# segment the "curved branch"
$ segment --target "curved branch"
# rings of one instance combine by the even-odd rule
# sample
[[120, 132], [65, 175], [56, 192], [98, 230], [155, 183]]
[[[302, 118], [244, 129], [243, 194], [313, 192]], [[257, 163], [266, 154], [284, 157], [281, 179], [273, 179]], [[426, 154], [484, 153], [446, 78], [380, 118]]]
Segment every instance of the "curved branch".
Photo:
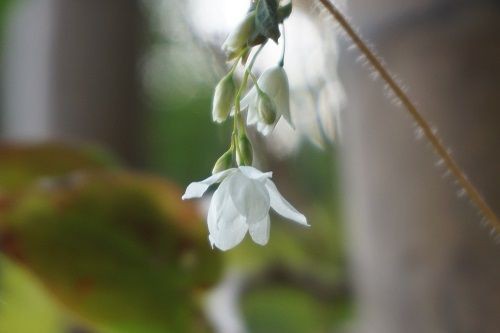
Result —
[[318, 0], [340, 25], [357, 47], [364, 55], [368, 61], [380, 75], [404, 106], [412, 118], [420, 128], [425, 136], [442, 160], [447, 168], [454, 176], [472, 201], [497, 231], [500, 232], [500, 221], [494, 212], [476, 188], [461, 169], [458, 164], [445, 147], [428, 122], [417, 109], [415, 105], [385, 67], [382, 62], [362, 39], [345, 17], [330, 0]]

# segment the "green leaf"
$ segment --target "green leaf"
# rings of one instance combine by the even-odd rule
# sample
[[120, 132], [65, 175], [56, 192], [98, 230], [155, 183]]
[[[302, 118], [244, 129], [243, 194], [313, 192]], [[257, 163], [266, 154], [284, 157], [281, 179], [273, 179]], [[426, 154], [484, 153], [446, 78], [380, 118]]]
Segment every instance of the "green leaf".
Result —
[[[23, 265], [50, 293], [62, 305], [90, 325], [97, 327], [96, 332], [145, 333], [186, 332], [199, 333], [195, 326], [204, 324], [204, 320], [199, 314], [197, 299], [202, 292], [217, 282], [222, 264], [221, 257], [211, 250], [207, 241], [205, 228], [192, 203], [181, 201], [182, 190], [173, 184], [156, 177], [121, 171], [97, 171], [87, 174], [76, 183], [48, 188], [32, 186], [21, 193], [10, 202], [6, 213], [0, 216], [2, 235], [9, 235], [0, 239], [0, 252], [15, 262]], [[0, 292], [0, 321], [2, 313], [2, 299], [5, 295]], [[3, 329], [0, 323], [0, 332], [21, 332]], [[43, 332], [26, 330], [22, 332]]]
[[280, 22], [278, 12], [278, 0], [260, 0], [257, 5], [256, 10], [256, 30], [262, 35], [266, 37], [271, 39], [277, 43], [280, 36], [279, 25]]

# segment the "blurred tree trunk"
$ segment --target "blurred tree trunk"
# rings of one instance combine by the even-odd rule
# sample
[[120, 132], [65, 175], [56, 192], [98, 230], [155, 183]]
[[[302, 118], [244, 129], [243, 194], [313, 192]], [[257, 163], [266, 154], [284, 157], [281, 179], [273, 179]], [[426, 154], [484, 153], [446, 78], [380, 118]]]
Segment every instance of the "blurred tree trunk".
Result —
[[139, 1], [107, 0], [31, 0], [21, 4], [11, 29], [11, 35], [7, 59], [7, 67], [12, 67], [7, 75], [8, 95], [4, 125], [7, 139], [56, 139], [99, 144], [110, 149], [129, 162], [138, 162], [140, 147], [138, 143], [140, 129], [138, 60], [140, 49], [141, 21]]
[[[488, 227], [481, 226], [481, 218], [466, 198], [457, 198], [457, 187], [442, 167], [436, 166], [438, 160], [426, 142], [417, 140], [412, 121], [382, 93], [382, 83], [368, 79], [369, 71], [353, 61], [358, 55], [347, 51], [342, 58], [342, 75], [348, 92], [349, 108], [345, 114], [344, 147], [346, 180], [353, 273], [359, 300], [360, 332], [379, 333], [466, 332], [500, 332], [500, 249]], [[401, 3], [395, 0], [361, 1], [349, 1], [353, 22], [360, 24], [363, 35], [373, 43], [392, 71], [404, 80], [422, 112], [439, 130], [439, 134], [470, 178], [478, 187], [496, 212], [500, 215], [500, 94], [500, 6], [495, 1], [422, 1]]]

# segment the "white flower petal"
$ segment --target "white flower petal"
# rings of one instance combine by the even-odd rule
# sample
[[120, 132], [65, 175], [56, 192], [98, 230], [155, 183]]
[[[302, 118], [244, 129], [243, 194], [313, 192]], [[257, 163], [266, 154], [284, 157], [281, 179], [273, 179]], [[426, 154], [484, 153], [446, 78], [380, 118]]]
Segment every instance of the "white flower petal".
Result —
[[253, 179], [260, 180], [270, 178], [272, 177], [272, 172], [268, 172], [264, 173], [257, 169], [253, 167], [249, 166], [240, 166], [239, 169], [246, 177]]
[[230, 250], [242, 242], [248, 230], [248, 224], [243, 216], [240, 215], [236, 217], [231, 219], [221, 217], [219, 224], [220, 231], [214, 235], [213, 234], [214, 245], [221, 250], [224, 251]]
[[213, 195], [208, 214], [207, 222], [209, 231], [209, 239], [212, 245], [224, 251], [226, 251], [238, 245], [244, 238], [248, 230], [248, 225], [245, 218], [239, 214], [232, 201], [229, 194], [229, 182], [225, 180], [219, 187]]
[[[252, 125], [258, 122], [260, 120], [259, 119], [257, 111], [257, 99], [258, 95], [256, 90], [254, 86], [240, 102], [240, 107], [242, 111], [248, 108], [247, 113], [247, 123], [248, 125]], [[233, 112], [232, 116], [235, 113]]]
[[249, 224], [249, 232], [251, 236], [253, 241], [258, 244], [263, 246], [267, 244], [269, 240], [270, 234], [270, 218], [268, 214], [264, 219], [258, 222]]
[[241, 171], [233, 175], [230, 179], [228, 179], [231, 198], [234, 205], [240, 214], [246, 218], [248, 223], [261, 220], [269, 213], [270, 205], [270, 199], [268, 191], [262, 182], [246, 177]]
[[309, 226], [306, 217], [295, 209], [279, 192], [275, 185], [271, 180], [267, 180], [265, 185], [269, 193], [270, 198], [271, 206], [276, 212], [284, 217], [294, 221], [303, 225]]
[[281, 86], [283, 82], [283, 72], [286, 78], [286, 73], [284, 73], [284, 69], [279, 66], [275, 66], [266, 70], [260, 77], [258, 81], [259, 87], [268, 95], [273, 99], [279, 92]]
[[[262, 121], [257, 111], [258, 95], [256, 87], [253, 87], [241, 101], [240, 105], [242, 110], [248, 109], [246, 121], [248, 125], [256, 125], [258, 131], [262, 134], [267, 136], [272, 132], [281, 116], [283, 116], [293, 129], [295, 128], [291, 117], [290, 110], [289, 81], [285, 71], [281, 66], [276, 66], [266, 70], [258, 79], [258, 85], [263, 92], [269, 96], [276, 106], [277, 115], [276, 120], [273, 124], [267, 124]], [[234, 115], [234, 111], [230, 115]]]
[[295, 129], [295, 127], [291, 117], [290, 108], [290, 101], [288, 81], [289, 80], [285, 79], [286, 81], [284, 82], [280, 92], [276, 95], [274, 100], [276, 104], [278, 114], [282, 115], [289, 124], [291, 127]]
[[243, 110], [250, 106], [251, 105], [256, 103], [257, 97], [257, 92], [255, 87], [254, 87], [241, 99], [240, 104], [240, 108]]
[[[228, 182], [226, 181], [221, 184], [214, 193], [211, 200], [208, 212], [207, 221], [208, 228], [210, 235], [218, 233], [218, 220], [221, 212], [224, 208], [224, 203], [229, 199]], [[214, 245], [212, 241], [212, 246]]]
[[262, 82], [261, 86], [263, 91], [267, 93], [274, 102], [276, 106], [278, 115], [284, 117], [290, 125], [294, 128], [294, 126], [291, 118], [290, 109], [289, 83], [287, 75], [285, 70], [282, 67], [279, 66], [271, 68], [262, 75]]
[[248, 230], [248, 225], [244, 217], [240, 215], [233, 215], [229, 219], [228, 211], [224, 210], [226, 216], [220, 216], [218, 221], [218, 226], [219, 230], [217, 232], [210, 234], [209, 238], [213, 246], [218, 248], [223, 251], [229, 250], [241, 243], [245, 236]]
[[258, 113], [255, 103], [249, 106], [247, 113], [247, 125], [253, 125], [259, 122], [260, 119]]
[[186, 190], [183, 196], [182, 195], [182, 200], [197, 198], [201, 197], [206, 191], [209, 187], [215, 183], [219, 182], [229, 175], [237, 171], [237, 169], [233, 168], [215, 174], [204, 180], [199, 182], [194, 182], [189, 185]]
[[260, 123], [257, 123], [257, 130], [262, 134], [265, 136], [269, 135], [274, 130], [275, 126], [275, 124], [273, 124], [269, 125], [262, 122], [258, 122]]

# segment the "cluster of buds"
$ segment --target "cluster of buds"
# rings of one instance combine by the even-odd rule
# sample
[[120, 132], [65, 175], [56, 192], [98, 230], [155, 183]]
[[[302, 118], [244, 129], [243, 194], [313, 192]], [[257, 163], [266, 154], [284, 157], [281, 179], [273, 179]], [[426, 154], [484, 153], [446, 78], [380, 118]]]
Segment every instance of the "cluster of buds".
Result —
[[[283, 37], [283, 53], [277, 65], [267, 70], [258, 79], [252, 72], [253, 66], [262, 49], [270, 39], [277, 43], [281, 36], [280, 27], [292, 12], [292, 3], [281, 4], [279, 0], [253, 0], [245, 17], [225, 41], [222, 48], [232, 65], [229, 71], [216, 86], [212, 106], [212, 117], [214, 122], [223, 123], [232, 116], [234, 123], [230, 147], [217, 161], [212, 171], [212, 176], [203, 181], [190, 184], [183, 198], [188, 199], [202, 196], [211, 184], [221, 183], [212, 200], [207, 220], [210, 233], [209, 238], [213, 246], [226, 250], [236, 246], [243, 238], [248, 230], [256, 244], [265, 245], [269, 237], [269, 209], [272, 208], [281, 215], [306, 226], [306, 218], [281, 196], [270, 179], [272, 173], [264, 173], [252, 167], [253, 159], [253, 147], [247, 133], [247, 126], [254, 126], [263, 135], [270, 134], [282, 116], [293, 128], [290, 110], [288, 77], [284, 69], [285, 42]], [[234, 72], [240, 64], [244, 67], [244, 73], [240, 85], [236, 83]], [[247, 92], [250, 79], [254, 86]]]
[[[223, 123], [232, 115], [235, 122], [230, 150], [223, 155], [217, 162], [214, 171], [221, 171], [221, 166], [227, 166], [229, 155], [233, 156], [238, 166], [252, 165], [252, 146], [247, 136], [243, 113], [246, 112], [246, 124], [256, 126], [257, 130], [265, 135], [271, 133], [282, 115], [293, 128], [290, 114], [289, 97], [289, 85], [287, 75], [283, 68], [284, 60], [284, 53], [277, 66], [266, 70], [258, 80], [252, 72], [253, 65], [261, 50], [270, 38], [277, 43], [281, 36], [279, 26], [292, 12], [292, 2], [281, 5], [278, 0], [256, 0], [251, 3], [250, 8], [245, 17], [232, 32], [223, 44], [222, 49], [225, 53], [228, 61], [234, 61], [231, 69], [220, 81], [216, 87], [213, 101], [212, 114], [214, 122]], [[234, 73], [240, 62], [242, 66], [246, 66], [241, 84], [238, 88], [237, 86]], [[246, 91], [250, 78], [255, 85], [243, 98], [242, 94]], [[247, 66], [247, 61], [255, 47], [259, 48]]]

